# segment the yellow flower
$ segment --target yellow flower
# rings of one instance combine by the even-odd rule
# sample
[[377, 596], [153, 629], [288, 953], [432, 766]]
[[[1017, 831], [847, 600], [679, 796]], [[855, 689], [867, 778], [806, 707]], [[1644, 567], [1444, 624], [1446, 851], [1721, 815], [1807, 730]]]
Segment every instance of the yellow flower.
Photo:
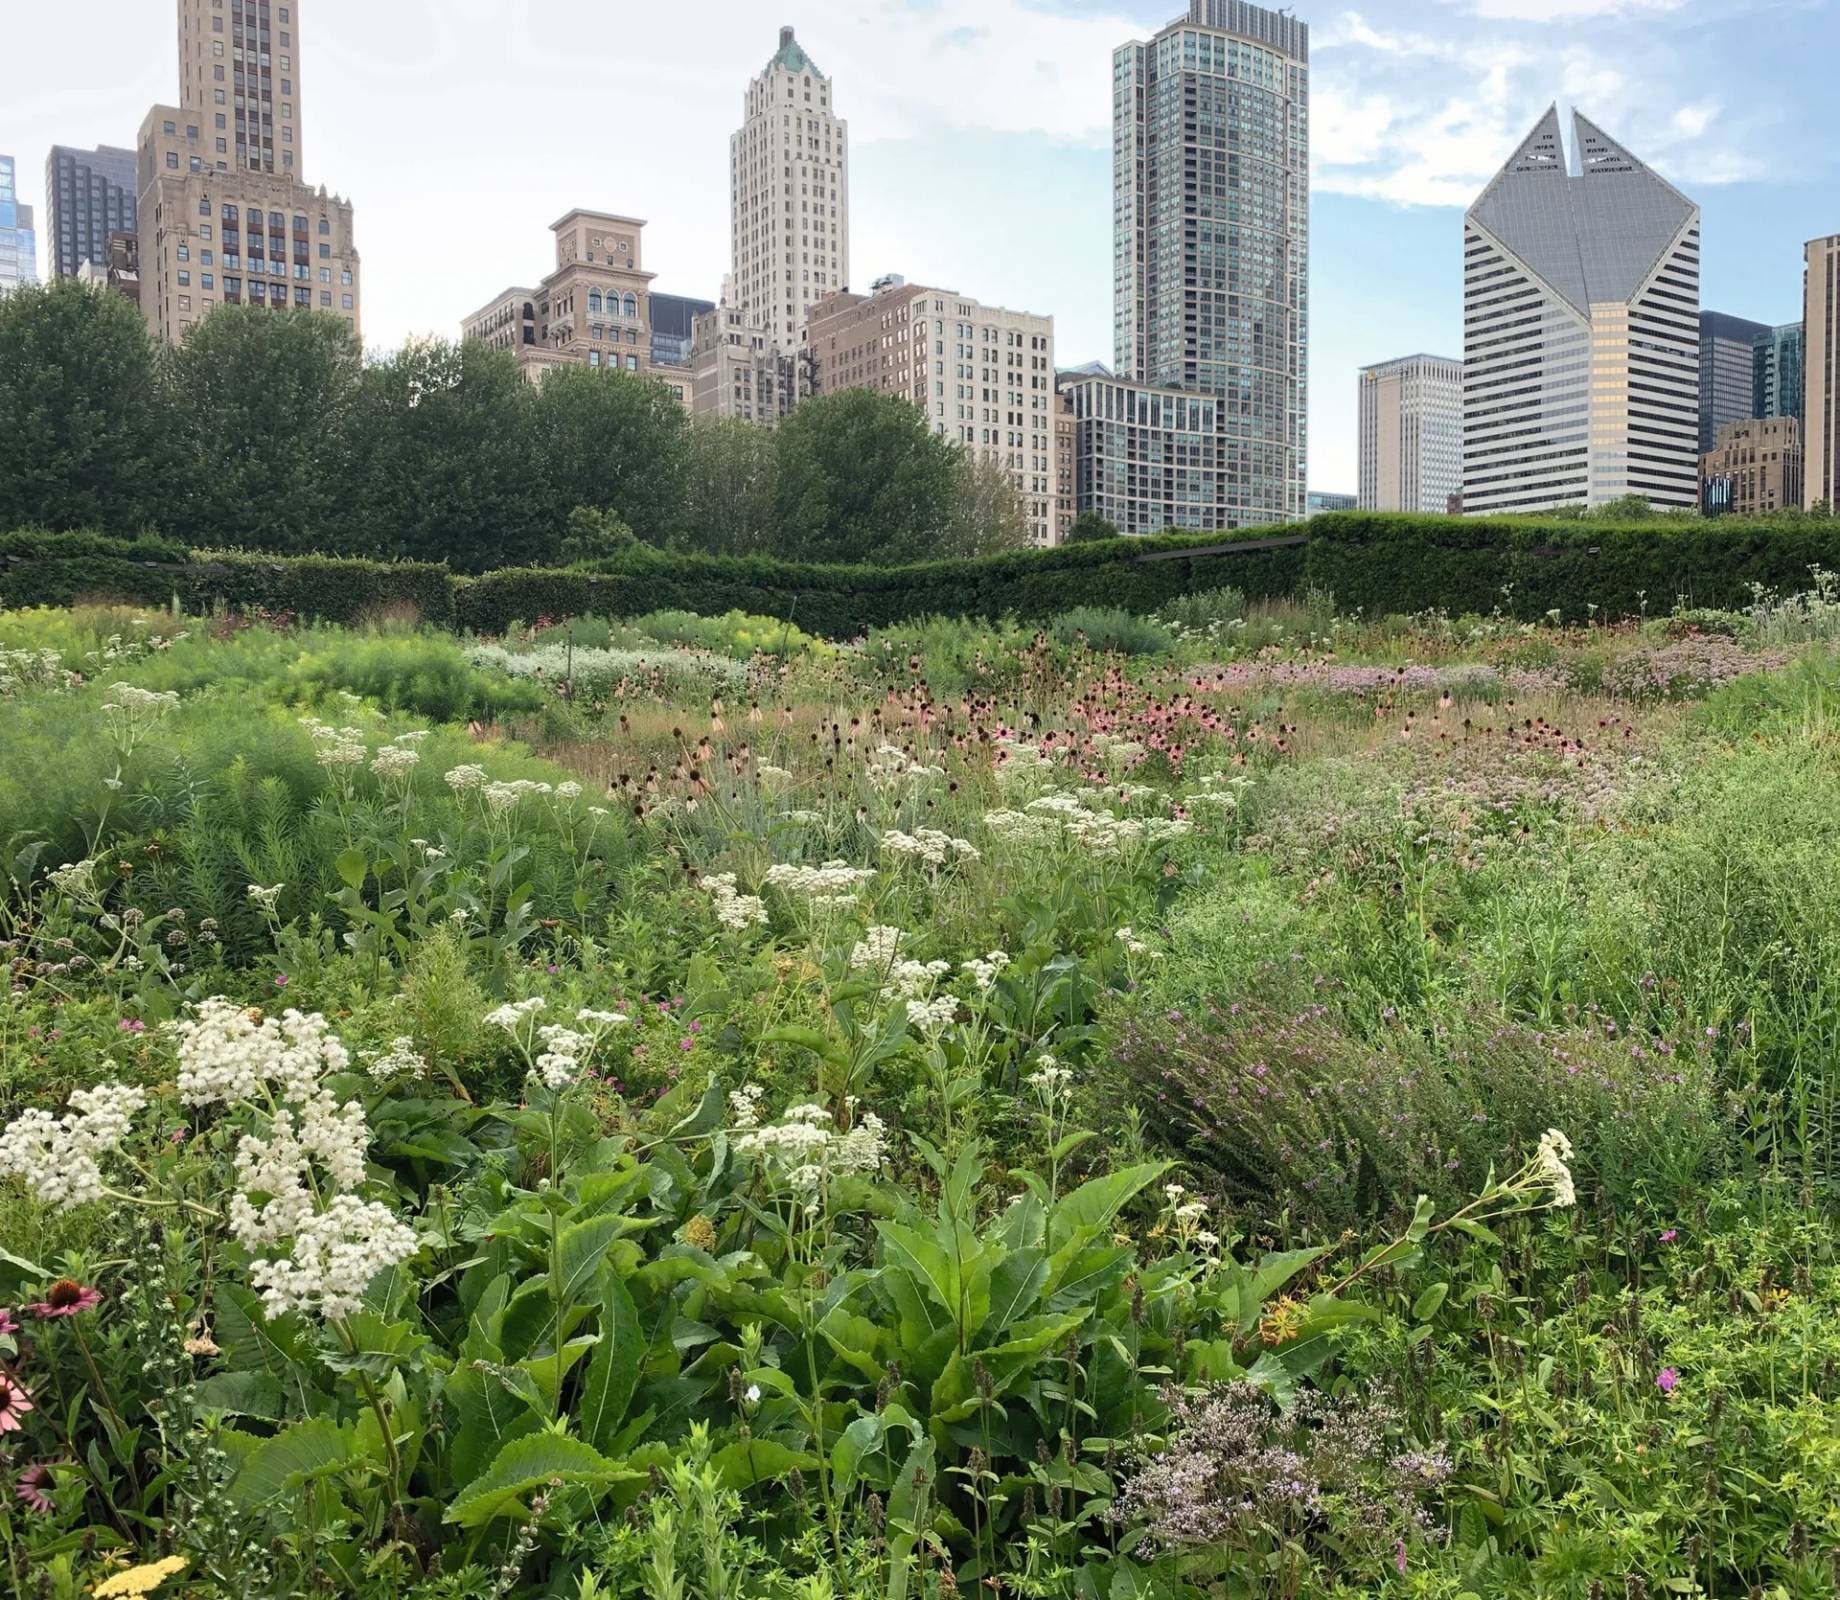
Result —
[[129, 1568], [103, 1581], [91, 1591], [97, 1597], [146, 1595], [156, 1589], [168, 1578], [176, 1575], [189, 1565], [188, 1557], [169, 1556], [158, 1561]]
[[715, 1251], [718, 1241], [717, 1232], [711, 1220], [706, 1215], [699, 1213], [689, 1219], [680, 1231], [680, 1237], [686, 1243], [707, 1253]]

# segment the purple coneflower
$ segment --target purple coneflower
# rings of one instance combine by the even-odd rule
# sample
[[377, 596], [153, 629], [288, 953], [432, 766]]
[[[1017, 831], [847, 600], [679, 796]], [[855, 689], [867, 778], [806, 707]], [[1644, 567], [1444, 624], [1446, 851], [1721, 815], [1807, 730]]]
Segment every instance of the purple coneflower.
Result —
[[45, 1301], [29, 1304], [25, 1309], [41, 1319], [71, 1317], [97, 1306], [102, 1298], [99, 1290], [81, 1285], [73, 1279], [66, 1278], [55, 1281], [47, 1291]]
[[0, 1372], [0, 1433], [20, 1431], [23, 1425], [21, 1419], [24, 1414], [34, 1409], [28, 1390], [14, 1379]]
[[25, 1468], [16, 1479], [16, 1496], [31, 1510], [38, 1513], [48, 1513], [53, 1507], [48, 1493], [54, 1486], [51, 1467], [44, 1463], [38, 1463]]

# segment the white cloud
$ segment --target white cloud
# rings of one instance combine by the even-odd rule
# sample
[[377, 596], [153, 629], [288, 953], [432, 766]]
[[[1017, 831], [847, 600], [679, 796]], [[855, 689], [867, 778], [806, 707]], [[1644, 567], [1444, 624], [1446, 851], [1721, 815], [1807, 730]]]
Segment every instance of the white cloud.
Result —
[[1545, 22], [1584, 17], [1615, 15], [1621, 13], [1664, 13], [1680, 9], [1687, 0], [1473, 0], [1474, 14], [1485, 19]]

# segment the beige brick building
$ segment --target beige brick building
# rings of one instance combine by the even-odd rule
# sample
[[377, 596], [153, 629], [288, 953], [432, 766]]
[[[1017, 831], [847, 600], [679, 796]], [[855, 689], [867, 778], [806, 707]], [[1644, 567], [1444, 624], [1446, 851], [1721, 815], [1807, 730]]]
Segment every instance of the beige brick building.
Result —
[[[1802, 505], [1804, 489], [1804, 455], [1799, 422], [1791, 416], [1730, 422], [1720, 429], [1715, 449], [1701, 457], [1702, 506], [1744, 516], [1766, 515]], [[1728, 498], [1717, 490], [1728, 481]]]
[[138, 258], [143, 313], [156, 337], [175, 342], [219, 304], [249, 304], [281, 309], [312, 309], [340, 316], [361, 337], [361, 267], [350, 201], [303, 182], [298, 0], [177, 0], [181, 103], [155, 106], [144, 119], [137, 144]]
[[742, 314], [744, 326], [760, 329], [781, 351], [795, 351], [802, 343], [807, 315], [816, 301], [849, 285], [848, 126], [834, 114], [831, 83], [798, 43], [791, 27], [781, 28], [779, 49], [747, 90], [744, 125], [731, 138], [732, 291], [726, 301]]
[[1056, 506], [1054, 544], [1066, 543], [1077, 514], [1077, 443], [1078, 431], [1073, 395], [1057, 390], [1054, 397]]
[[1006, 468], [1021, 495], [1032, 537], [1037, 544], [1054, 544], [1060, 536], [1059, 404], [1055, 393], [1053, 318], [984, 305], [961, 294], [885, 278], [870, 296], [836, 293], [813, 305], [808, 329], [813, 391], [822, 394], [860, 386], [905, 396], [920, 408], [935, 432]]
[[[652, 371], [649, 306], [652, 273], [643, 268], [643, 220], [577, 208], [553, 224], [555, 267], [535, 288], [508, 287], [463, 323], [463, 334], [514, 353], [527, 378], [536, 383], [552, 367], [575, 364], [645, 373]], [[687, 395], [687, 378], [678, 375]]]
[[1806, 457], [1805, 502], [1810, 510], [1819, 503], [1832, 511], [1840, 510], [1840, 238], [1839, 234], [1810, 241], [1806, 247], [1804, 323], [1804, 385], [1803, 426]]
[[691, 365], [694, 413], [699, 416], [743, 419], [771, 426], [784, 419], [810, 390], [808, 359], [801, 353], [781, 349], [764, 329], [749, 325], [741, 311], [725, 303], [695, 319]]

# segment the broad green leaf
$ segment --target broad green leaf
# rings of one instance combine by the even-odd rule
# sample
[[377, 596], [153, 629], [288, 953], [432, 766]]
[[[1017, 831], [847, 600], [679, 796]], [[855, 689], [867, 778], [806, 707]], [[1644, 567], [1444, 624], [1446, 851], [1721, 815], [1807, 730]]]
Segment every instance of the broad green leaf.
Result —
[[782, 1479], [795, 1468], [803, 1472], [816, 1472], [819, 1458], [808, 1452], [795, 1450], [767, 1437], [735, 1441], [712, 1456], [711, 1464], [722, 1476], [727, 1487], [738, 1490], [746, 1489], [757, 1483]]
[[1109, 1225], [1122, 1207], [1146, 1187], [1169, 1170], [1171, 1164], [1165, 1161], [1139, 1164], [1090, 1180], [1061, 1199], [1054, 1208], [1049, 1223], [1050, 1243], [1057, 1247], [1066, 1243], [1082, 1228], [1100, 1229]]
[[599, 1215], [564, 1229], [558, 1242], [557, 1251], [560, 1267], [561, 1300], [565, 1306], [573, 1305], [585, 1297], [604, 1256], [622, 1230], [625, 1219], [610, 1215]]
[[833, 1494], [839, 1498], [848, 1495], [857, 1480], [863, 1460], [878, 1448], [884, 1436], [885, 1426], [883, 1418], [875, 1415], [856, 1417], [838, 1438], [832, 1450], [831, 1469]]
[[308, 1480], [331, 1475], [353, 1464], [355, 1444], [350, 1432], [327, 1418], [312, 1418], [289, 1426], [261, 1444], [250, 1455], [231, 1486], [230, 1497], [234, 1504], [247, 1511], [296, 1490]]
[[468, 1365], [449, 1376], [443, 1388], [447, 1404], [459, 1425], [453, 1432], [448, 1464], [453, 1483], [465, 1483], [476, 1477], [508, 1441], [537, 1431], [542, 1425], [534, 1379], [520, 1370]]
[[1415, 1321], [1424, 1322], [1434, 1316], [1444, 1303], [1449, 1292], [1449, 1282], [1439, 1282], [1428, 1287], [1416, 1300], [1412, 1309], [1412, 1317]]
[[956, 1322], [958, 1308], [954, 1267], [940, 1246], [911, 1228], [892, 1222], [878, 1222], [876, 1226], [890, 1264], [906, 1274], [945, 1315], [945, 1320]]
[[361, 891], [370, 870], [368, 861], [363, 852], [353, 847], [342, 852], [334, 861], [335, 870], [348, 888], [354, 892]]
[[360, 1311], [345, 1319], [343, 1326], [351, 1341], [351, 1349], [339, 1335], [332, 1335], [321, 1348], [320, 1359], [330, 1370], [341, 1373], [361, 1371], [372, 1377], [384, 1377], [397, 1368], [410, 1363], [431, 1341], [406, 1322], [389, 1322], [373, 1313]]
[[619, 1482], [643, 1480], [645, 1474], [620, 1467], [580, 1440], [546, 1432], [512, 1440], [501, 1449], [488, 1470], [465, 1487], [445, 1513], [443, 1521], [474, 1529], [499, 1516], [525, 1512], [524, 1496], [556, 1480], [604, 1489]]
[[214, 1374], [198, 1382], [193, 1391], [193, 1403], [200, 1410], [230, 1416], [246, 1416], [269, 1422], [278, 1422], [286, 1412], [286, 1395], [280, 1382], [265, 1373], [248, 1371], [228, 1371]]
[[909, 1563], [920, 1531], [929, 1486], [933, 1477], [934, 1445], [929, 1436], [915, 1442], [896, 1478], [887, 1506], [887, 1534], [889, 1549], [887, 1600], [906, 1600], [909, 1580]]
[[629, 1407], [647, 1349], [632, 1297], [620, 1275], [610, 1272], [604, 1276], [600, 1318], [600, 1341], [589, 1366], [581, 1402], [580, 1427], [588, 1442], [598, 1448], [606, 1448]]

